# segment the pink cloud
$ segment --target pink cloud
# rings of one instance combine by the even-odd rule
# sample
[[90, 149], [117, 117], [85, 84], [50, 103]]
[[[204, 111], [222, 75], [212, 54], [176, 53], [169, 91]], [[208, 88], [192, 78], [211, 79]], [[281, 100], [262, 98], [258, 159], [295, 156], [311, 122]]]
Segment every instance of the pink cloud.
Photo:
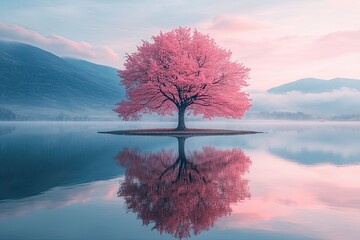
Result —
[[256, 63], [263, 63], [264, 65], [283, 64], [294, 64], [305, 63], [335, 58], [347, 55], [360, 54], [360, 30], [354, 30], [352, 31], [341, 31], [330, 33], [320, 37], [308, 36], [286, 36], [275, 38], [264, 38], [260, 40], [246, 41], [240, 39], [232, 38], [224, 39], [225, 43], [231, 46], [235, 53], [238, 51], [244, 59], [256, 59]]
[[0, 32], [3, 38], [18, 38], [19, 40], [24, 39], [26, 39], [35, 41], [40, 42], [44, 42], [45, 40], [45, 38], [43, 36], [36, 32], [29, 30], [26, 29], [17, 25], [11, 25], [3, 23], [0, 22]]
[[109, 58], [117, 62], [118, 60], [119, 62], [119, 57], [117, 53], [111, 48], [107, 46], [103, 46], [104, 52], [107, 56]]
[[209, 32], [216, 40], [221, 45], [233, 52], [233, 58], [244, 64], [252, 69], [250, 83], [250, 88], [261, 89], [266, 89], [281, 84], [281, 82], [287, 82], [306, 77], [314, 77], [327, 79], [337, 77], [359, 78], [358, 66], [355, 63], [359, 61], [360, 53], [360, 30], [355, 30], [351, 31], [340, 31], [318, 36], [295, 35], [267, 36], [267, 33], [262, 35], [260, 31], [256, 31], [228, 34], [224, 34], [220, 32], [215, 33]]
[[317, 58], [317, 59], [338, 57], [349, 54], [360, 53], [360, 30], [355, 30], [353, 31], [340, 31], [331, 33], [317, 39], [309, 50], [308, 55], [313, 58]]
[[253, 71], [261, 71], [267, 74], [266, 72], [268, 67], [275, 69], [280, 68], [282, 69], [284, 65], [297, 65], [304, 60], [300, 59], [304, 53], [304, 48], [309, 44], [309, 39], [304, 37], [294, 36], [285, 36], [277, 38], [268, 38], [248, 40], [241, 38], [225, 38], [221, 41], [227, 48], [232, 50], [234, 58], [250, 66]]
[[46, 50], [54, 53], [61, 56], [68, 56], [72, 57], [85, 58], [86, 60], [97, 61], [112, 63], [112, 65], [118, 64], [119, 58], [113, 49], [107, 46], [103, 46], [99, 47], [94, 46], [89, 43], [82, 41], [77, 42], [69, 39], [62, 36], [56, 35], [49, 35], [45, 36], [35, 31], [33, 31], [17, 25], [12, 25], [0, 22], [0, 38], [5, 40], [16, 41], [24, 42], [42, 48]]
[[239, 32], [255, 30], [263, 28], [266, 26], [265, 24], [255, 21], [247, 19], [240, 17], [231, 17], [220, 16], [213, 18], [211, 22], [207, 22], [203, 24], [205, 28], [213, 32], [229, 32], [227, 33], [235, 32]]
[[96, 57], [96, 55], [94, 47], [90, 44], [86, 42], [80, 41], [81, 42], [76, 42], [68, 39], [62, 36], [54, 35], [50, 35], [46, 37], [45, 37], [47, 41], [47, 44], [54, 46], [54, 47], [62, 49], [63, 51], [72, 53], [73, 52], [82, 55], [90, 57]]
[[35, 44], [39, 45], [43, 47], [54, 47], [60, 49], [65, 53], [69, 52], [73, 54], [79, 54], [82, 56], [86, 56], [93, 57], [96, 55], [92, 49], [93, 48], [89, 43], [83, 42], [77, 42], [73, 41], [61, 36], [55, 35], [44, 36], [36, 32], [22, 27], [17, 25], [11, 25], [3, 23], [0, 23], [0, 34], [2, 38], [10, 40], [23, 41], [31, 44]]

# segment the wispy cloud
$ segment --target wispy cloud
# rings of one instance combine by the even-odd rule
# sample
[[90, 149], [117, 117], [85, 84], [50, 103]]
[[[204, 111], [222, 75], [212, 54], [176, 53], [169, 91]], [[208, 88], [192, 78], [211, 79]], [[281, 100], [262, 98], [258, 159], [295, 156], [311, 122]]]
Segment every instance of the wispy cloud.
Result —
[[315, 41], [312, 47], [308, 50], [308, 54], [310, 58], [317, 58], [315, 59], [324, 58], [332, 58], [341, 56], [349, 54], [351, 55], [360, 53], [360, 28], [359, 30], [347, 31], [341, 31], [333, 32], [321, 37]]
[[21, 26], [16, 25], [12, 25], [0, 22], [0, 39], [13, 41], [17, 41], [26, 43], [31, 44], [49, 51], [61, 56], [66, 56], [83, 58], [94, 61], [111, 63], [113, 65], [119, 61], [119, 57], [114, 50], [107, 46], [94, 46], [87, 42], [83, 41], [74, 41], [59, 35], [43, 35], [35, 31], [27, 29]]
[[119, 61], [119, 57], [117, 53], [111, 48], [107, 46], [103, 46], [103, 48], [107, 56], [115, 62], [118, 62]]
[[248, 31], [260, 29], [266, 27], [266, 24], [252, 20], [243, 17], [233, 16], [218, 16], [209, 21], [202, 24], [203, 26], [201, 27], [205, 28], [214, 33], [232, 33]]

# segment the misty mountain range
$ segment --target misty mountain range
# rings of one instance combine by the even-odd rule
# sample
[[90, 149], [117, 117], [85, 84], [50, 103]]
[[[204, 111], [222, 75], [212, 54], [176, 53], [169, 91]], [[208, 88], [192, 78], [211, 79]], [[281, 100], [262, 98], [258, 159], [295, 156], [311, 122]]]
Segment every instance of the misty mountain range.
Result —
[[117, 102], [124, 98], [124, 90], [119, 84], [119, 79], [117, 75], [117, 70], [113, 68], [96, 64], [81, 60], [68, 58], [61, 58], [51, 53], [30, 45], [13, 42], [4, 42], [0, 41], [0, 81], [1, 85], [0, 92], [0, 107], [6, 108], [18, 114], [48, 114], [48, 115], [61, 113], [78, 114], [90, 114], [94, 111], [101, 114], [112, 114], [112, 110]]
[[[103, 119], [117, 119], [116, 114], [112, 112], [115, 104], [125, 98], [124, 88], [120, 85], [116, 69], [82, 60], [69, 58], [62, 58], [39, 48], [24, 43], [0, 41], [0, 120], [44, 119], [51, 120], [82, 120]], [[326, 80], [311, 78], [307, 78], [278, 86], [270, 89], [266, 92], [251, 93], [253, 108], [246, 114], [246, 118], [307, 120], [316, 119], [351, 120], [360, 120], [360, 112], [356, 110], [360, 103], [360, 80], [341, 78]]]
[[278, 119], [301, 120], [324, 120], [347, 121], [360, 121], [360, 81], [355, 79], [337, 78], [326, 80], [311, 78], [307, 78], [284, 84], [273, 88], [265, 92], [254, 92], [250, 94], [253, 100], [252, 102], [253, 106], [246, 116], [251, 119]]
[[293, 91], [304, 93], [320, 93], [331, 92], [335, 90], [338, 90], [342, 88], [355, 89], [360, 91], [360, 81], [355, 79], [339, 78], [335, 78], [330, 80], [326, 80], [313, 78], [307, 78], [303, 79], [288, 83], [269, 89], [267, 92], [271, 93], [282, 94]]

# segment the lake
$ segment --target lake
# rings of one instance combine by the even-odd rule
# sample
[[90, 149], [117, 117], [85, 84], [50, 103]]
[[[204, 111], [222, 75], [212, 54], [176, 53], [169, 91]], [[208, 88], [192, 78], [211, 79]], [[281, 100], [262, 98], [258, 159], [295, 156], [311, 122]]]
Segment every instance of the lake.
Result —
[[320, 122], [275, 122], [240, 121], [240, 123], [189, 123], [190, 127], [239, 129], [261, 131], [265, 133], [249, 135], [178, 138], [170, 137], [103, 135], [96, 132], [132, 128], [174, 127], [174, 123], [50, 122], [0, 122], [0, 239], [48, 239], [52, 240], [83, 239], [172, 239], [176, 238], [207, 239], [360, 239], [360, 123]]

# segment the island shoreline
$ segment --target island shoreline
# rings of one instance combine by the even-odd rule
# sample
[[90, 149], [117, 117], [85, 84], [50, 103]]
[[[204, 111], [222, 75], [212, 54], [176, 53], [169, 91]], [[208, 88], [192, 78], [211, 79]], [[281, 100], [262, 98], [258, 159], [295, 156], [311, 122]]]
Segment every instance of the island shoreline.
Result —
[[150, 136], [214, 136], [235, 135], [243, 135], [263, 133], [265, 132], [242, 130], [238, 130], [216, 129], [193, 129], [179, 130], [168, 128], [164, 128], [160, 129], [139, 129], [125, 130], [103, 131], [97, 132], [103, 134], [125, 135], [129, 135]]

